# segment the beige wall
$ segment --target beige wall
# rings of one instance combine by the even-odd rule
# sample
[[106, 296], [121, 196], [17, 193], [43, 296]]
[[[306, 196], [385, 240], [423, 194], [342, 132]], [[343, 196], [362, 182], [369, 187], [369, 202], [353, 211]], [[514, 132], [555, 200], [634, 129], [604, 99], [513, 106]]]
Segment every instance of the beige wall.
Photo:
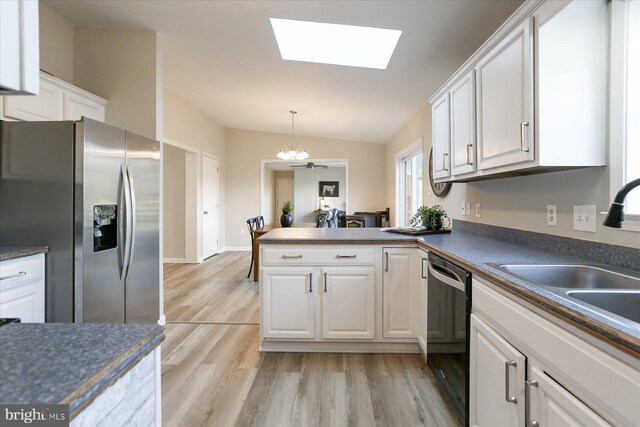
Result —
[[176, 258], [181, 259], [185, 258], [185, 192], [186, 184], [185, 180], [186, 174], [186, 158], [184, 150], [165, 144], [163, 148], [163, 223], [164, 234], [163, 237], [164, 258]]
[[[220, 176], [220, 232], [219, 239], [221, 248], [225, 246], [225, 224], [226, 188], [225, 178], [226, 162], [225, 129], [210, 118], [202, 113], [182, 98], [172, 92], [164, 90], [164, 137], [173, 142], [189, 147], [198, 152], [197, 166], [201, 170], [201, 154], [205, 153], [219, 158]], [[186, 221], [199, 221], [193, 218]], [[193, 191], [200, 191], [194, 187]]]
[[40, 38], [40, 68], [45, 71], [69, 83], [74, 84], [74, 25], [69, 21], [50, 8], [45, 3], [39, 2]]
[[74, 32], [74, 84], [88, 91], [107, 99], [106, 122], [153, 139], [161, 139], [159, 132], [162, 116], [158, 116], [158, 103], [162, 104], [162, 93], [158, 91], [158, 80], [162, 78], [162, 66], [158, 51], [158, 38], [155, 32], [76, 26]]
[[[520, 177], [499, 179], [472, 183], [454, 183], [450, 192], [444, 199], [426, 195], [427, 186], [425, 186], [425, 203], [430, 205], [438, 203], [443, 205], [452, 218], [549, 234], [631, 247], [640, 248], [640, 234], [632, 232], [617, 230], [601, 226], [604, 216], [598, 215], [597, 234], [573, 231], [573, 205], [595, 204], [597, 212], [606, 211], [609, 206], [609, 168], [601, 167]], [[431, 147], [431, 118], [430, 107], [426, 106], [411, 119], [403, 129], [388, 143], [387, 158], [387, 184], [388, 204], [394, 203], [395, 192], [389, 192], [389, 188], [394, 188], [395, 177], [390, 167], [394, 165], [393, 154], [408, 146], [420, 136], [424, 136], [424, 159], [428, 163], [428, 153]], [[558, 227], [550, 227], [546, 225], [546, 204], [558, 204]], [[460, 216], [460, 206], [463, 201], [471, 202], [472, 216]], [[475, 218], [475, 203], [482, 203], [482, 218]], [[425, 177], [428, 168], [425, 164]]]
[[296, 169], [294, 172], [294, 224], [299, 225], [299, 224], [316, 225], [316, 210], [318, 207], [319, 181], [339, 181], [338, 197], [325, 197], [323, 204], [341, 210], [346, 210], [346, 171], [344, 167], [330, 167], [326, 169], [317, 168], [315, 169]]
[[[274, 159], [282, 144], [290, 141], [290, 135], [235, 129], [227, 129], [227, 163], [226, 184], [227, 196], [226, 212], [227, 218], [226, 233], [226, 245], [232, 247], [249, 247], [250, 239], [246, 232], [246, 219], [260, 214], [260, 188], [261, 160]], [[349, 159], [349, 205], [351, 211], [380, 210], [386, 207], [385, 184], [385, 145], [303, 136], [296, 135], [296, 144], [302, 144], [313, 159]]]

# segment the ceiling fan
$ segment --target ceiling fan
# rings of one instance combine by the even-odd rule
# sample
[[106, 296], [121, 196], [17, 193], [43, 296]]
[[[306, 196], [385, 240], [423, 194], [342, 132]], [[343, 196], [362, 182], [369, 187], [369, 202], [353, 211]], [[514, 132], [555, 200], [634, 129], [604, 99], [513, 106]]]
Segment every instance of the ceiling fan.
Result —
[[314, 162], [309, 162], [305, 164], [294, 165], [290, 165], [291, 168], [304, 168], [308, 169], [323, 168], [328, 168], [328, 166], [326, 165], [315, 164]]

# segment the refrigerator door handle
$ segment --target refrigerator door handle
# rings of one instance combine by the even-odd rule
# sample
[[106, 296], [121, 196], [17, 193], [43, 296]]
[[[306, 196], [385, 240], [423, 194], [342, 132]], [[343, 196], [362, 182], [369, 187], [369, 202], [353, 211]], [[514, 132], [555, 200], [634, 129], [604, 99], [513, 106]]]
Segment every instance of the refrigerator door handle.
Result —
[[126, 165], [121, 165], [121, 173], [124, 196], [124, 201], [123, 212], [120, 213], [121, 217], [124, 218], [125, 223], [123, 237], [122, 241], [124, 246], [122, 266], [119, 279], [124, 280], [128, 272], [131, 252], [129, 243], [131, 231], [131, 223], [130, 214], [131, 210], [130, 203], [131, 197], [129, 180], [129, 176], [127, 172]]
[[129, 217], [130, 221], [127, 235], [128, 239], [129, 253], [124, 276], [125, 280], [128, 276], [131, 265], [135, 248], [136, 219], [136, 213], [137, 213], [134, 181], [132, 173], [126, 165], [126, 169], [128, 180], [130, 201], [129, 208], [127, 213]]

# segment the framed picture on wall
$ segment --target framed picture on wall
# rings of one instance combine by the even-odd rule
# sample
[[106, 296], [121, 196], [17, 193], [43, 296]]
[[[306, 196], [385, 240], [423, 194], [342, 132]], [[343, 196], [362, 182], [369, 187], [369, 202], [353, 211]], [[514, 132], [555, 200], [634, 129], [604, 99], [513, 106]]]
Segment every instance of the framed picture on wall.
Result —
[[339, 197], [339, 181], [319, 181], [319, 197]]

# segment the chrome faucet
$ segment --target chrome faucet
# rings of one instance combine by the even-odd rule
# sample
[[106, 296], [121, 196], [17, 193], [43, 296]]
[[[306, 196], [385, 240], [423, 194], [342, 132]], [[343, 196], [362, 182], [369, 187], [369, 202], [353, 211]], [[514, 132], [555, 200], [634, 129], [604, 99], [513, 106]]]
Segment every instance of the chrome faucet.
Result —
[[603, 224], [605, 226], [615, 228], [621, 228], [621, 225], [624, 220], [624, 200], [629, 192], [640, 185], [640, 177], [628, 183], [619, 190], [613, 201]]

